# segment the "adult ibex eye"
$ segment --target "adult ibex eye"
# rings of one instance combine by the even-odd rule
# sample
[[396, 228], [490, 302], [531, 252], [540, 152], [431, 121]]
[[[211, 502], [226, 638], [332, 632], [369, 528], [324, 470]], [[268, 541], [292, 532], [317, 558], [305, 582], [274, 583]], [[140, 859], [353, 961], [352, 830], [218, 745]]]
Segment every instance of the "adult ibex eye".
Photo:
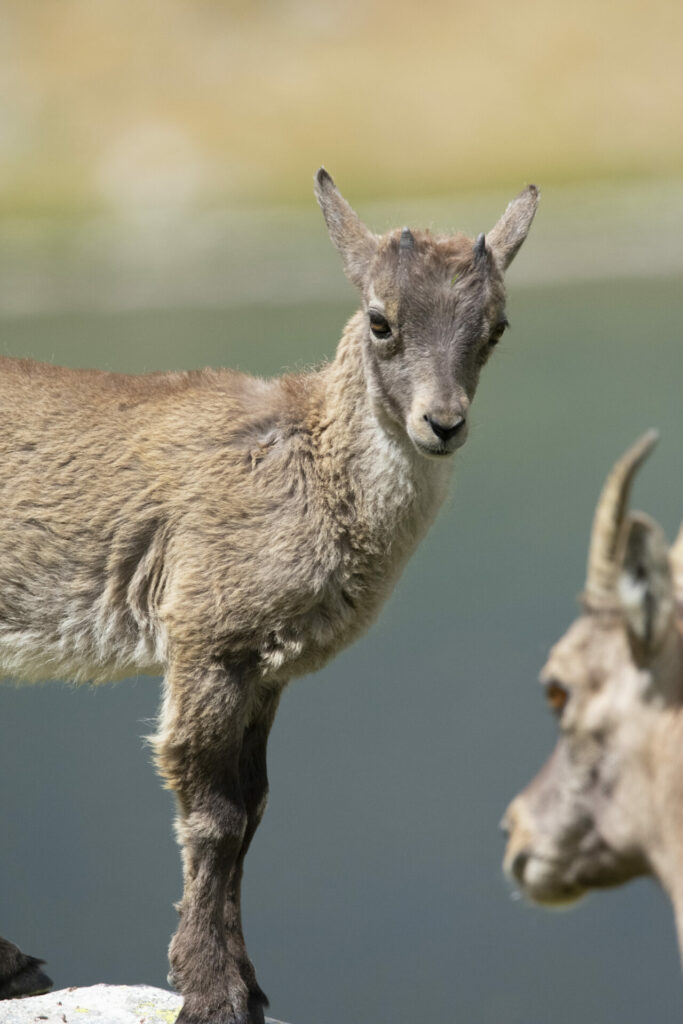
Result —
[[559, 717], [562, 713], [569, 699], [569, 694], [567, 689], [556, 680], [551, 680], [545, 686], [546, 699], [551, 710], [555, 714]]
[[490, 344], [493, 345], [497, 344], [505, 331], [509, 326], [509, 322], [507, 318], [503, 317], [495, 325], [491, 333], [490, 340]]
[[384, 339], [390, 336], [391, 330], [389, 323], [383, 315], [371, 310], [369, 315], [370, 327], [375, 337]]

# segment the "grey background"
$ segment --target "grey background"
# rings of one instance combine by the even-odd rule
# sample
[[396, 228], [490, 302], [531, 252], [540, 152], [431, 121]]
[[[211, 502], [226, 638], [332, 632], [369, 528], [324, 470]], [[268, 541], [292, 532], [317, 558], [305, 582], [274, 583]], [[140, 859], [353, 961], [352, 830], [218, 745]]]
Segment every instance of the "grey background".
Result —
[[[369, 634], [314, 677], [294, 682], [283, 698], [270, 747], [271, 803], [246, 864], [245, 920], [249, 947], [275, 1015], [296, 1024], [370, 1024], [444, 1020], [483, 1024], [600, 1024], [680, 1021], [681, 990], [672, 916], [665, 898], [649, 880], [593, 897], [571, 913], [546, 913], [512, 899], [499, 869], [504, 844], [497, 825], [507, 802], [539, 766], [553, 744], [554, 727], [534, 682], [546, 651], [575, 615], [594, 503], [606, 471], [620, 452], [648, 426], [659, 426], [663, 438], [638, 480], [634, 499], [674, 536], [681, 514], [681, 329], [683, 301], [679, 279], [629, 277], [542, 285], [523, 281], [524, 250], [510, 273], [510, 331], [482, 377], [470, 440], [458, 457], [451, 499]], [[0, 689], [0, 933], [46, 959], [57, 986], [108, 982], [165, 984], [167, 941], [176, 923], [172, 903], [180, 894], [180, 865], [171, 830], [172, 800], [158, 785], [142, 737], [151, 731], [159, 694], [158, 680], [142, 679], [91, 689], [58, 684]], [[2, 317], [0, 351], [76, 365], [132, 370], [225, 364], [264, 374], [309, 364], [332, 354], [343, 323], [356, 304], [350, 288], [323, 302], [198, 306], [97, 310]], [[320, 248], [321, 273], [330, 274], [335, 254]]]

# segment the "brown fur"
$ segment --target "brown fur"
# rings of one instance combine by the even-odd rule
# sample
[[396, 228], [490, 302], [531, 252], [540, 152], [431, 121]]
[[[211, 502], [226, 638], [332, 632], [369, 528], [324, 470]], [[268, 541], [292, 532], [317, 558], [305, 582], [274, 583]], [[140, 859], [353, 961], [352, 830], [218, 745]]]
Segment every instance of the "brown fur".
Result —
[[[29, 679], [62, 677], [96, 681], [144, 671], [165, 673], [163, 708], [154, 744], [159, 771], [177, 797], [184, 872], [180, 922], [169, 952], [174, 980], [184, 995], [183, 1024], [260, 1024], [265, 1000], [245, 951], [238, 896], [244, 858], [266, 804], [266, 742], [282, 688], [291, 678], [318, 668], [369, 626], [409, 555], [435, 515], [447, 490], [452, 452], [465, 441], [467, 411], [503, 317], [503, 277], [513, 233], [527, 232], [538, 198], [531, 188], [510, 206], [498, 246], [475, 259], [471, 240], [415, 233], [409, 252], [399, 248], [397, 232], [378, 239], [363, 226], [323, 171], [316, 190], [334, 242], [363, 297], [363, 308], [346, 326], [335, 360], [316, 372], [264, 381], [225, 369], [137, 376], [61, 369], [21, 360], [4, 360], [0, 373], [2, 503], [0, 507], [0, 664], [5, 673]], [[380, 304], [391, 327], [390, 338], [375, 339], [367, 316]]]

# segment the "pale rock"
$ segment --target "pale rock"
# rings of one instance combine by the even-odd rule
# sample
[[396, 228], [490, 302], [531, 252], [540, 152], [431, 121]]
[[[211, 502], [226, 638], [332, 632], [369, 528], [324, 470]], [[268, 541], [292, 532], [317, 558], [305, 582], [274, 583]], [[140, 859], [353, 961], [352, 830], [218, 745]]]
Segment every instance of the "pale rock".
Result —
[[[175, 993], [146, 985], [122, 986], [100, 984], [88, 987], [64, 989], [46, 994], [22, 999], [0, 1001], [0, 1024], [174, 1024], [182, 1004], [182, 997]], [[266, 1018], [267, 1024], [284, 1024], [271, 1018]]]

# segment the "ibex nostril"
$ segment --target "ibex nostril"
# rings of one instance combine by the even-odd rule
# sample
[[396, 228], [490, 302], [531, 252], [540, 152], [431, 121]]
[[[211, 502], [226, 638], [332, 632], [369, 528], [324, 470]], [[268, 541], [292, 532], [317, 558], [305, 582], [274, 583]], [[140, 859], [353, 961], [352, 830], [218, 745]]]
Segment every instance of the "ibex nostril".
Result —
[[515, 855], [510, 868], [511, 873], [518, 882], [522, 883], [524, 880], [524, 875], [526, 866], [529, 860], [529, 852], [525, 850], [521, 850]]
[[456, 420], [449, 424], [442, 423], [426, 414], [425, 418], [434, 433], [441, 440], [445, 442], [449, 440], [453, 437], [461, 430], [465, 423], [465, 417], [459, 416]]

